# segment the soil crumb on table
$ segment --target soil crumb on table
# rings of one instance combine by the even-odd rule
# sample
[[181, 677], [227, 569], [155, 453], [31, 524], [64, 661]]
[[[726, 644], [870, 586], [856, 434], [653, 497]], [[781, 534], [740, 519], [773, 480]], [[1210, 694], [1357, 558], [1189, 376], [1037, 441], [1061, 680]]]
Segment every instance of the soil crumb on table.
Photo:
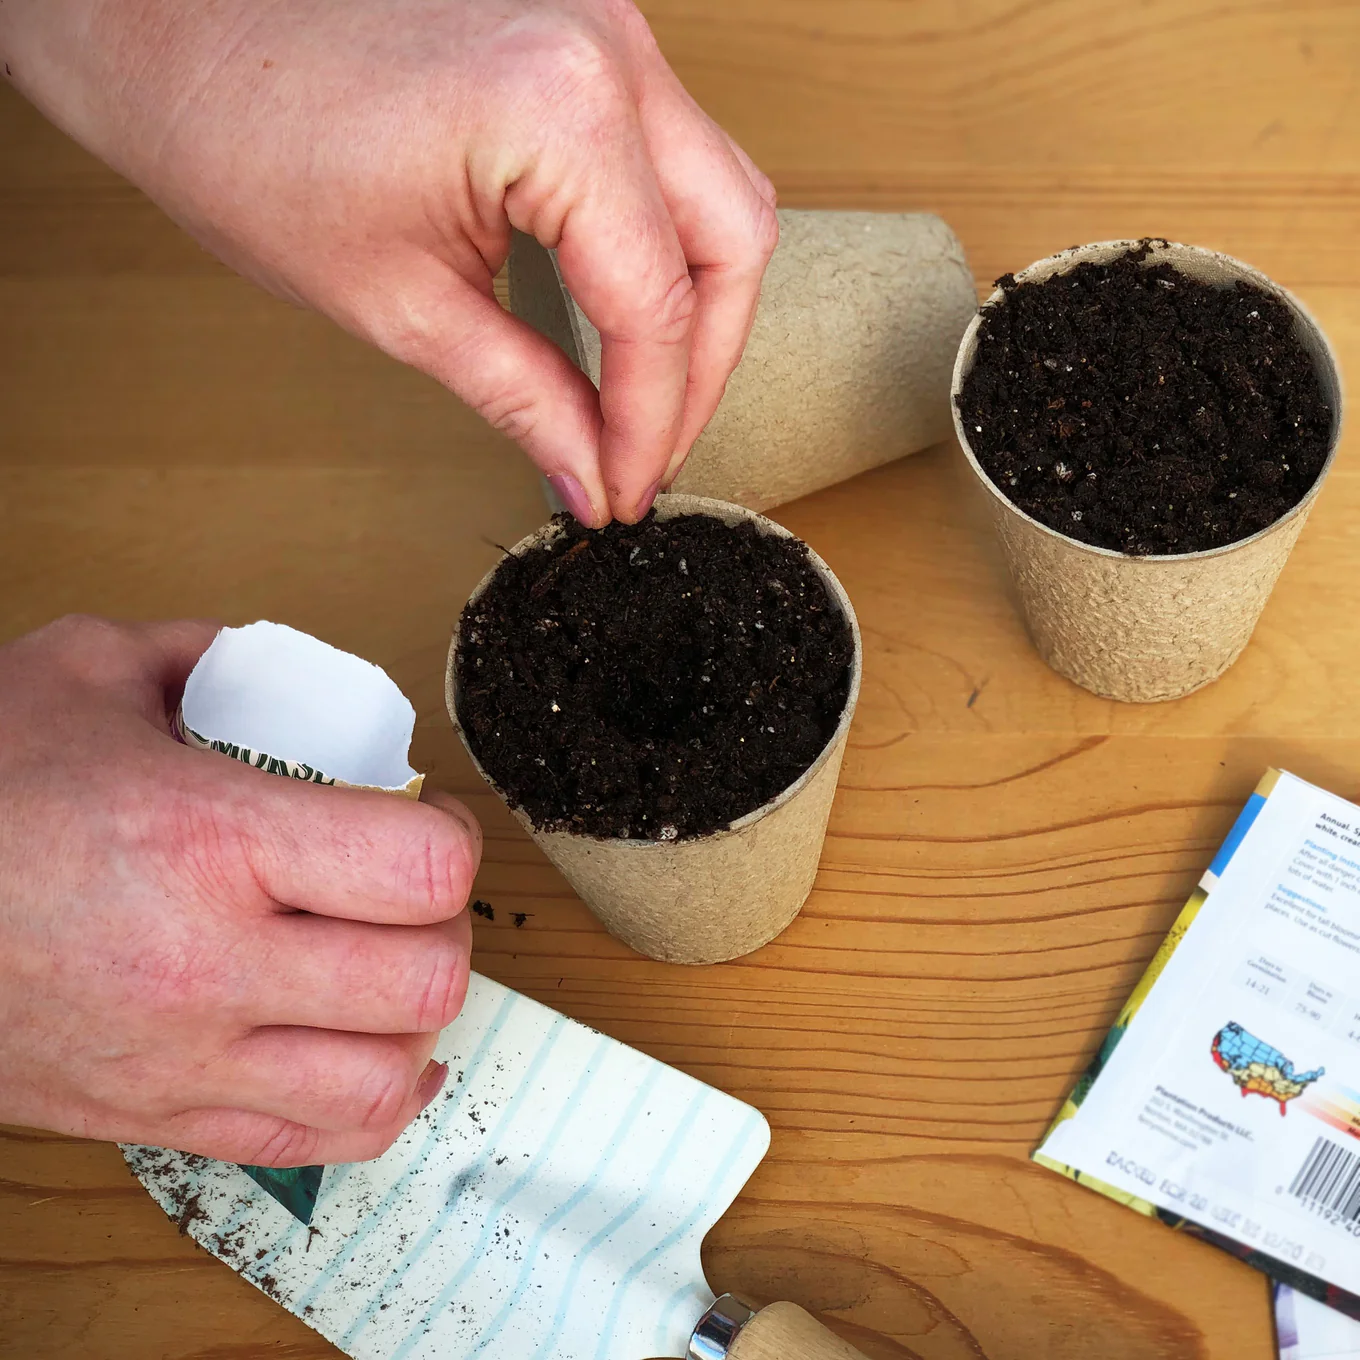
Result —
[[1148, 242], [1107, 264], [1082, 263], [1045, 281], [1018, 284], [1011, 274], [997, 281], [1005, 299], [983, 310], [976, 357], [957, 402], [970, 445], [986, 473], [1008, 499], [1041, 523], [1088, 544], [1142, 556], [1199, 551], [1234, 543], [1269, 526], [1305, 497], [1324, 467], [1333, 415], [1286, 305], [1244, 281], [1225, 289], [1188, 278], [1169, 263], [1147, 264]]
[[828, 595], [801, 542], [762, 535], [747, 521], [731, 527], [708, 515], [687, 515], [660, 522], [653, 513], [635, 527], [615, 524], [594, 532], [561, 515], [562, 536], [551, 544], [506, 560], [482, 597], [463, 614], [458, 652], [459, 719], [484, 769], [509, 800], [542, 829], [568, 829], [592, 836], [672, 840], [720, 830], [778, 794], [809, 767], [835, 732], [848, 694], [853, 645], [848, 623]]

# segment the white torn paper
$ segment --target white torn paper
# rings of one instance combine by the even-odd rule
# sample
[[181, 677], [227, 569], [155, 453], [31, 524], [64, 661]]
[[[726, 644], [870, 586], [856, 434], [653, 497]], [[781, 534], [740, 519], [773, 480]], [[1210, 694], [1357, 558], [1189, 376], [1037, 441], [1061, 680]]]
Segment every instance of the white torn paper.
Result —
[[262, 621], [244, 627], [222, 629], [189, 676], [181, 706], [178, 733], [188, 744], [216, 750], [252, 766], [300, 779], [418, 796], [423, 779], [407, 761], [415, 720], [415, 709], [382, 668], [285, 625]]

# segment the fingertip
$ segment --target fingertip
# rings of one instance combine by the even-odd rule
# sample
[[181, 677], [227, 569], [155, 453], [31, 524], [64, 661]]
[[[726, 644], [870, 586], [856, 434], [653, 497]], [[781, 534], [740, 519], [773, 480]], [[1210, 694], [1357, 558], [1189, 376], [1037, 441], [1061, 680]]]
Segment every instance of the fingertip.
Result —
[[471, 890], [472, 881], [480, 865], [484, 837], [479, 821], [467, 806], [460, 800], [447, 792], [427, 785], [423, 788], [420, 801], [444, 814], [454, 822], [463, 839], [467, 857], [467, 892]]
[[433, 807], [451, 816], [469, 830], [479, 832], [480, 828], [474, 816], [464, 803], [454, 795], [427, 782], [422, 785], [419, 801], [427, 806]]
[[584, 527], [594, 529], [603, 528], [610, 520], [610, 510], [605, 497], [603, 510], [597, 509], [594, 499], [588, 494], [580, 481], [569, 473], [558, 473], [547, 476], [547, 481], [563, 508]]
[[615, 517], [624, 524], [633, 525], [645, 518], [652, 508], [662, 487], [664, 478], [657, 478], [630, 507], [615, 506]]

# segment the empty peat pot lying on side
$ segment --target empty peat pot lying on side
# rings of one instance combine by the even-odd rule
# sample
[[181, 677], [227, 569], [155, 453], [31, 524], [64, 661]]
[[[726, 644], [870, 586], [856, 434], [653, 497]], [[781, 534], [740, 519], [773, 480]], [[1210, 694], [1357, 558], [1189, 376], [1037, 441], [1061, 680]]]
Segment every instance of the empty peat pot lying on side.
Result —
[[1220, 677], [1244, 648], [1332, 463], [1341, 430], [1341, 391], [1335, 358], [1320, 328], [1296, 298], [1254, 269], [1218, 252], [1160, 241], [1116, 241], [1071, 248], [1003, 279], [963, 337], [954, 372], [953, 401], [957, 438], [987, 498], [1029, 631], [1044, 659], [1060, 673], [1105, 698], [1146, 702], [1181, 697]]
[[724, 502], [678, 494], [663, 497], [643, 524], [590, 531], [562, 515], [516, 545], [478, 587], [464, 610], [450, 648], [446, 685], [448, 710], [480, 772], [611, 933], [644, 955], [671, 962], [705, 964], [745, 955], [777, 936], [795, 917], [811, 891], [860, 683], [862, 649], [855, 615], [846, 594], [821, 559], [786, 530], [752, 511]]
[[[675, 481], [676, 492], [712, 497], [764, 511], [941, 441], [949, 435], [948, 386], [959, 338], [976, 311], [975, 283], [961, 244], [945, 222], [929, 214], [779, 209], [780, 241], [765, 273], [751, 333], [717, 410], [696, 441]], [[565, 352], [599, 386], [601, 338], [564, 286], [555, 257], [530, 236], [515, 232], [507, 271], [511, 309]]]

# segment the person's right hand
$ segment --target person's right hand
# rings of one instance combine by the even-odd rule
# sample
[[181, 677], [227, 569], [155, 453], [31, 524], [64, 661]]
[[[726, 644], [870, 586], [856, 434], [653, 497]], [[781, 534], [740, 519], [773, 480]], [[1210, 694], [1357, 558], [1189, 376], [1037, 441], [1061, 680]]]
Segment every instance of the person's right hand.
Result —
[[[778, 231], [772, 184], [684, 90], [632, 0], [217, 0], [5, 0], [0, 5], [0, 48], [14, 83], [62, 126], [134, 181], [226, 262], [281, 295], [308, 304], [399, 359], [433, 375], [522, 445], [583, 524], [638, 520], [673, 477], [715, 409], [746, 342]], [[509, 251], [512, 225], [556, 250], [565, 282], [602, 337], [600, 393], [553, 344], [501, 309], [491, 286]]]
[[447, 1069], [429, 1061], [437, 1032], [458, 1013], [467, 985], [470, 936], [465, 904], [480, 855], [480, 831], [466, 808], [439, 794], [423, 805], [392, 796], [291, 781], [179, 745], [169, 734], [167, 712], [216, 629], [198, 622], [128, 626], [70, 617], [0, 649], [0, 1120], [97, 1138], [166, 1146], [237, 1162], [279, 1166], [364, 1160], [380, 1154], [438, 1090]]

